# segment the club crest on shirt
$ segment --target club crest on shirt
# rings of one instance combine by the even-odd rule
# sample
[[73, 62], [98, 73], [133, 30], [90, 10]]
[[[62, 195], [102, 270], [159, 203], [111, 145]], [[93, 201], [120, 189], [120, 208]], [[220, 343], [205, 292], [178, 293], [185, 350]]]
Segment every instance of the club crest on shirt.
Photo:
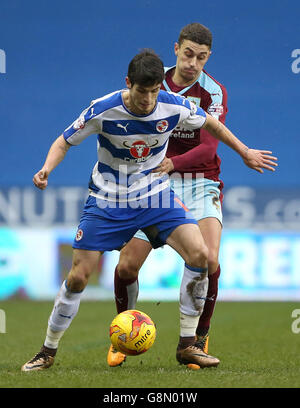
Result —
[[148, 156], [152, 147], [156, 146], [158, 144], [158, 140], [156, 139], [154, 143], [150, 145], [145, 142], [146, 141], [140, 140], [136, 141], [131, 144], [128, 143], [130, 142], [125, 141], [123, 142], [123, 146], [130, 150], [130, 152], [131, 156], [140, 161], [144, 161]]
[[73, 127], [75, 130], [82, 129], [85, 127], [85, 121], [84, 117], [80, 117], [74, 122]]
[[159, 120], [161, 121], [157, 122], [156, 126], [156, 130], [161, 133], [162, 133], [166, 132], [167, 128], [168, 130], [169, 124], [167, 120]]
[[187, 96], [187, 99], [192, 102], [198, 107], [200, 107], [201, 98], [197, 97], [189, 96]]
[[82, 229], [78, 229], [77, 233], [76, 234], [75, 240], [78, 241], [80, 241], [82, 239], [83, 235], [83, 231]]

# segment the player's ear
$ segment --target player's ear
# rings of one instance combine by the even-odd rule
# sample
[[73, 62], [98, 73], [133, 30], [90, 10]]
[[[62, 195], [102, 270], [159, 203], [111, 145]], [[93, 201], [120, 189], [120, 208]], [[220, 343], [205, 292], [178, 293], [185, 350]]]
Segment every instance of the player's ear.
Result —
[[126, 76], [125, 81], [126, 81], [126, 85], [128, 89], [131, 89], [132, 86], [130, 80], [128, 76]]
[[175, 41], [174, 48], [174, 52], [176, 56], [178, 56], [178, 52], [180, 47], [178, 43], [176, 42]]

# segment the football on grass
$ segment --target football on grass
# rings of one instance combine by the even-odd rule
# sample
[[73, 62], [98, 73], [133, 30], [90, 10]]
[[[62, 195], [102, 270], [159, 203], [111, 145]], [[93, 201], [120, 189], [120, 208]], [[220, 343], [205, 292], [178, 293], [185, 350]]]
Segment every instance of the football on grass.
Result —
[[135, 310], [127, 310], [117, 315], [113, 320], [110, 326], [110, 336], [111, 342], [115, 349], [127, 355], [138, 355], [143, 353], [150, 349], [154, 342], [156, 337], [156, 328], [154, 323], [150, 317], [141, 311]]

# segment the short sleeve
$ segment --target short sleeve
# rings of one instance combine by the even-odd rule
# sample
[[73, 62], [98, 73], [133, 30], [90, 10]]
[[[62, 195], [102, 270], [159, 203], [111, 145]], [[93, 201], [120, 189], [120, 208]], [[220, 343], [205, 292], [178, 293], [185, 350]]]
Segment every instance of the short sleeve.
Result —
[[190, 130], [198, 129], [202, 127], [205, 123], [207, 115], [205, 111], [201, 108], [197, 107], [195, 103], [186, 99], [185, 101], [185, 105], [188, 109], [188, 111], [186, 115], [186, 118], [181, 122], [184, 127]]
[[91, 105], [81, 113], [77, 119], [63, 132], [63, 136], [68, 143], [72, 145], [79, 145], [84, 139], [93, 134], [101, 133], [101, 121], [98, 116], [94, 113], [93, 105]]

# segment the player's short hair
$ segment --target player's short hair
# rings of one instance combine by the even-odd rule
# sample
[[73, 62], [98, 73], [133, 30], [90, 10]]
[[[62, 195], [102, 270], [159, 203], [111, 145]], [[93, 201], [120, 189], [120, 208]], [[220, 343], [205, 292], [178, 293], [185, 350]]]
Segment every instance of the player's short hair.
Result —
[[203, 25], [199, 23], [190, 23], [181, 29], [178, 41], [179, 45], [181, 45], [184, 40], [189, 40], [202, 45], [203, 44], [207, 45], [211, 50], [212, 44], [212, 34], [210, 30], [206, 27]]
[[132, 85], [136, 83], [145, 87], [153, 85], [162, 83], [165, 76], [164, 71], [164, 67], [163, 63], [156, 53], [151, 49], [144, 49], [133, 58], [129, 64], [128, 69], [128, 73], [127, 75]]

